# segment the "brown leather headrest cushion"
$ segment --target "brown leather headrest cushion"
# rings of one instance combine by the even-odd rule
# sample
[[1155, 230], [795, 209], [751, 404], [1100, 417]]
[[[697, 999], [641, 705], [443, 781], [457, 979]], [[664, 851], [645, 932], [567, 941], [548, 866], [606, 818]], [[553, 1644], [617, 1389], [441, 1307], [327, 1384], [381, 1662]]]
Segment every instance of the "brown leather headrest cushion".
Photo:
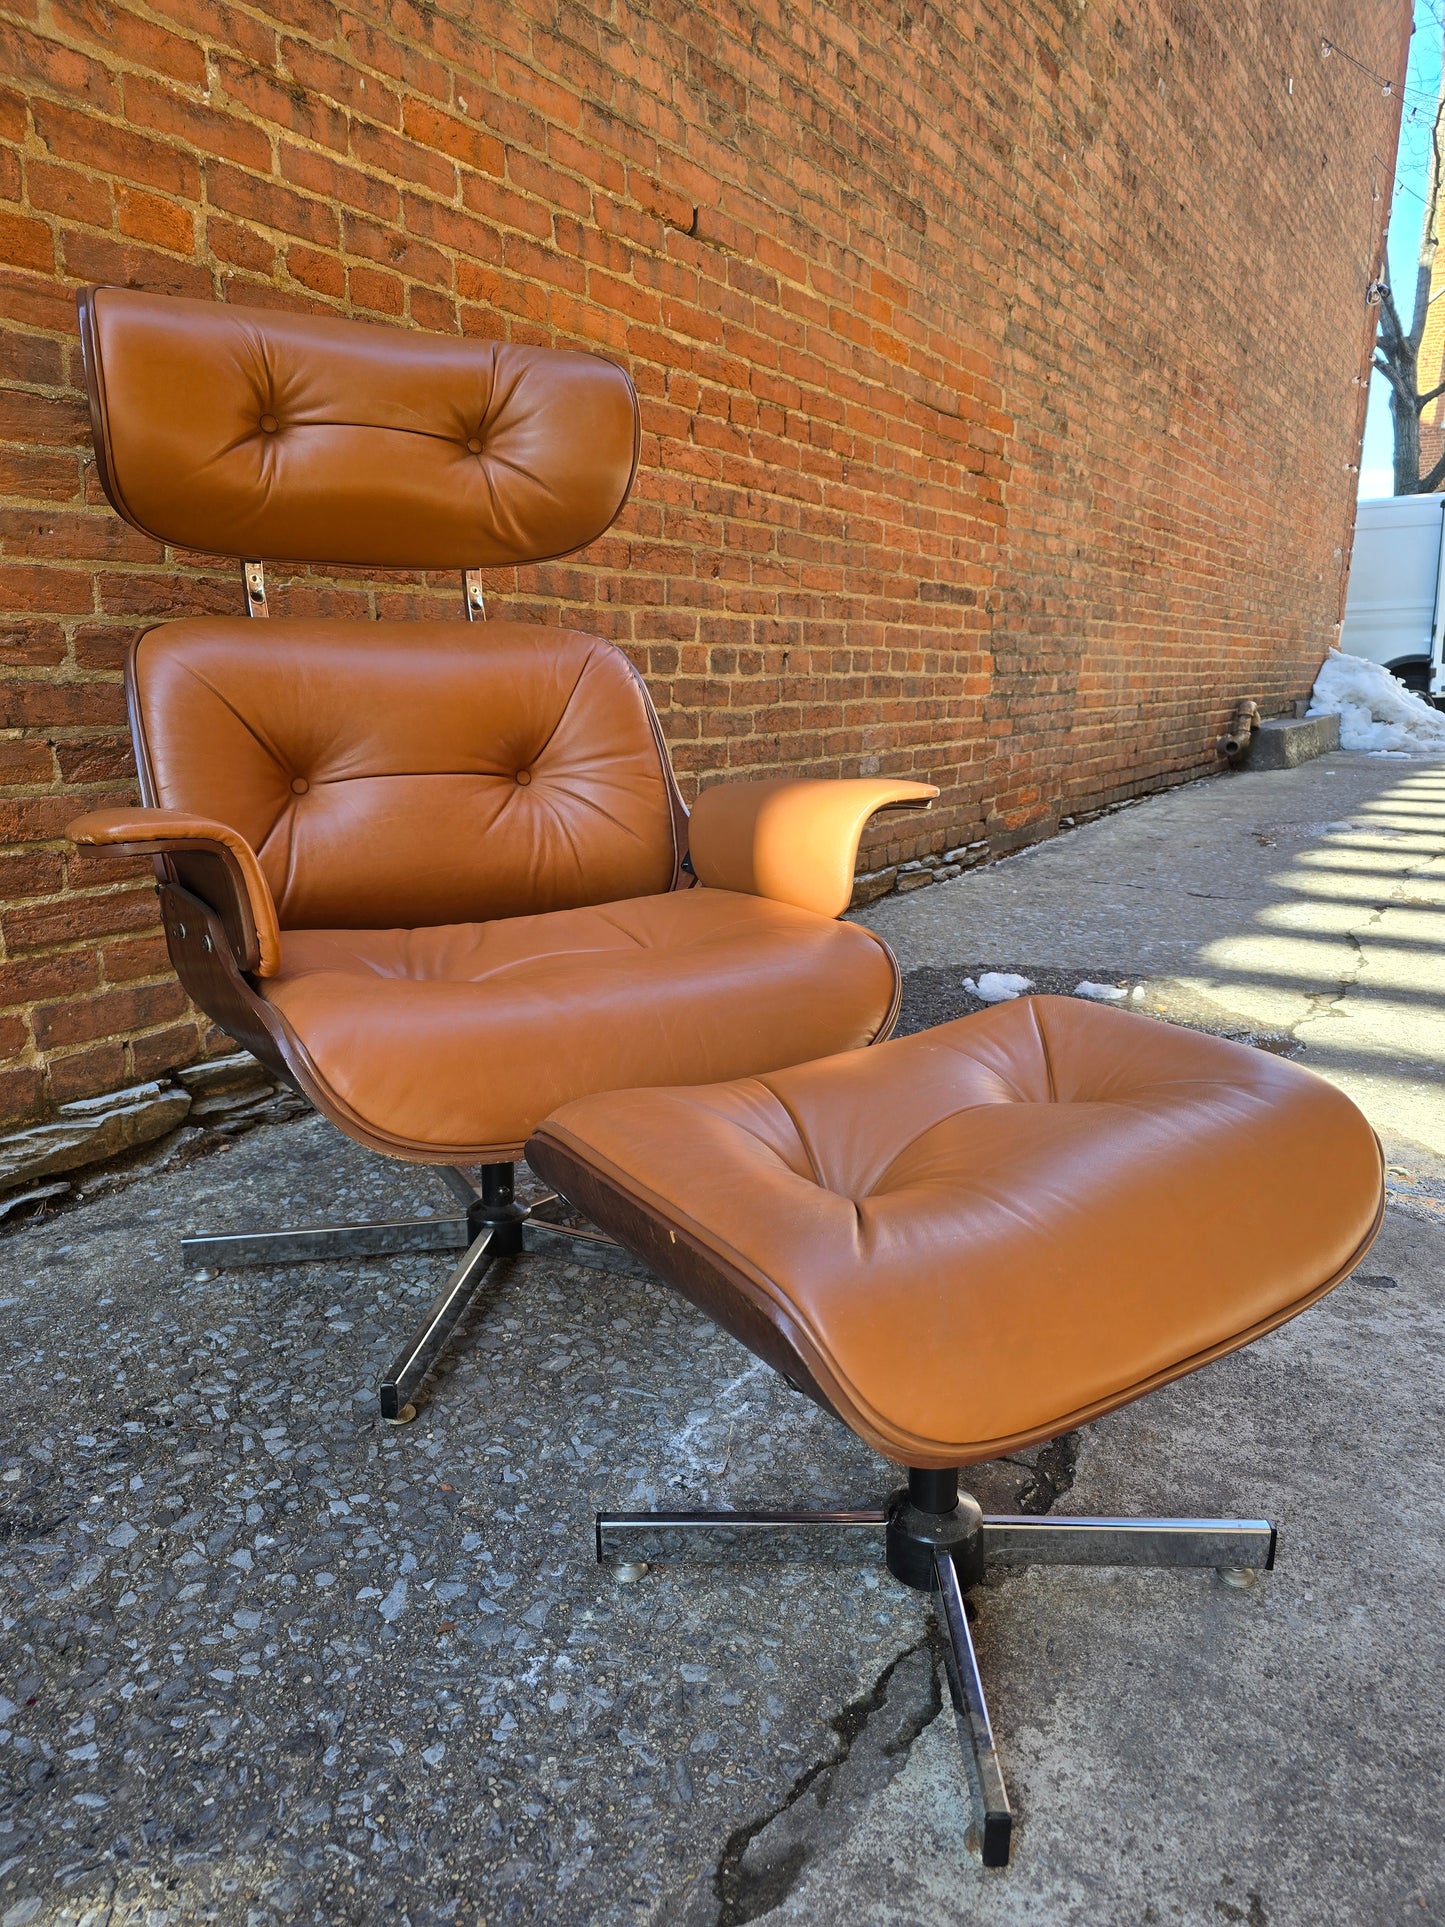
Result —
[[239, 557], [432, 569], [518, 564], [566, 554], [609, 527], [627, 498], [636, 464], [639, 425], [635, 392], [625, 371], [595, 355], [399, 330], [325, 317], [256, 310], [103, 287], [80, 294], [81, 334], [101, 478], [110, 502], [127, 521], [167, 543]]

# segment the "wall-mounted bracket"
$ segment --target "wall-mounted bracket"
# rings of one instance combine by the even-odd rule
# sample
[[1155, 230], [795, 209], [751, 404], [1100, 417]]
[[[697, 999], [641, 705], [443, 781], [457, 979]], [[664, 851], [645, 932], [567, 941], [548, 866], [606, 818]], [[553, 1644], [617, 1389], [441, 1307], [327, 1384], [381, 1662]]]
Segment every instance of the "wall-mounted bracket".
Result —
[[468, 569], [463, 572], [464, 602], [466, 616], [469, 621], [486, 620], [486, 613], [481, 569]]
[[263, 563], [259, 560], [244, 560], [243, 565], [243, 581], [248, 614], [253, 617], [269, 617], [269, 611]]

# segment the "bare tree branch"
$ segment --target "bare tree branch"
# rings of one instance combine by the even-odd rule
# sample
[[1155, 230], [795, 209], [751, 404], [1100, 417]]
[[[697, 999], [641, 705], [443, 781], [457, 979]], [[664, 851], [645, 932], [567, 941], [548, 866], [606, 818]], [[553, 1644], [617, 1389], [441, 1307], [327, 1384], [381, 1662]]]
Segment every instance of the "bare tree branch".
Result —
[[[1393, 433], [1394, 490], [1397, 495], [1435, 491], [1445, 480], [1445, 454], [1423, 478], [1420, 472], [1421, 419], [1425, 408], [1445, 394], [1445, 378], [1424, 392], [1420, 388], [1420, 353], [1429, 320], [1440, 235], [1442, 175], [1445, 171], [1445, 90], [1442, 86], [1431, 124], [1425, 213], [1417, 259], [1410, 327], [1406, 328], [1391, 283], [1387, 256], [1378, 287], [1379, 307], [1373, 368], [1388, 382]], [[1429, 11], [1439, 24], [1445, 41], [1445, 12], [1432, 0]], [[1430, 372], [1445, 377], [1445, 369], [1437, 367]]]

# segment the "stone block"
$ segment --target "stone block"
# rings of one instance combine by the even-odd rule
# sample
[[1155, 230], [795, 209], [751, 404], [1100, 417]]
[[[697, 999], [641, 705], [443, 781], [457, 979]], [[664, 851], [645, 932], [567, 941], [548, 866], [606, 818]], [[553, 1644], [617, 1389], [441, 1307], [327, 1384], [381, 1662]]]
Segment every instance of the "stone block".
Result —
[[98, 1097], [76, 1100], [61, 1106], [55, 1119], [12, 1134], [0, 1141], [0, 1192], [59, 1173], [98, 1163], [168, 1134], [182, 1122], [192, 1107], [189, 1093], [154, 1082]]
[[898, 876], [898, 866], [894, 865], [871, 873], [866, 873], [855, 877], [850, 907], [856, 909], [872, 904], [891, 891]]
[[1293, 768], [1322, 754], [1340, 748], [1340, 718], [1336, 716], [1318, 716], [1303, 718], [1277, 718], [1264, 721], [1254, 733], [1248, 753], [1241, 761], [1240, 767], [1253, 771], [1279, 770]]

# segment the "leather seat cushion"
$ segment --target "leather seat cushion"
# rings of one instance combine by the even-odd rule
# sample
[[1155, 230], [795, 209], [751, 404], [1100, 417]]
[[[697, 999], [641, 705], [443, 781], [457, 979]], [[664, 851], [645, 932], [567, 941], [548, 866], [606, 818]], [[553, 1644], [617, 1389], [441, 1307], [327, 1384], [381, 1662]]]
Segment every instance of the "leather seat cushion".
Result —
[[132, 662], [136, 706], [156, 804], [214, 818], [236, 830], [256, 852], [284, 929], [415, 927], [572, 908], [671, 888], [676, 860], [670, 779], [649, 698], [636, 672], [616, 646], [582, 633], [517, 622], [327, 621], [206, 617], [166, 623], [142, 637]]
[[261, 986], [341, 1108], [374, 1142], [446, 1162], [516, 1156], [539, 1117], [584, 1091], [735, 1077], [869, 1044], [891, 1023], [899, 981], [891, 952], [872, 932], [786, 905], [720, 890], [694, 889], [536, 916], [409, 930], [286, 930], [280, 972]]
[[1005, 1005], [871, 1051], [703, 1089], [634, 1091], [579, 1099], [544, 1122], [527, 1151], [534, 1168], [756, 1350], [801, 1380], [885, 1457], [916, 1466], [964, 1465], [1056, 1435], [1236, 1347], [1299, 1311], [1353, 1268], [1375, 1233], [1383, 1203], [1380, 1149], [1364, 1117], [1340, 1091], [1299, 1066], [1242, 1046], [1070, 999], [1036, 998]]

